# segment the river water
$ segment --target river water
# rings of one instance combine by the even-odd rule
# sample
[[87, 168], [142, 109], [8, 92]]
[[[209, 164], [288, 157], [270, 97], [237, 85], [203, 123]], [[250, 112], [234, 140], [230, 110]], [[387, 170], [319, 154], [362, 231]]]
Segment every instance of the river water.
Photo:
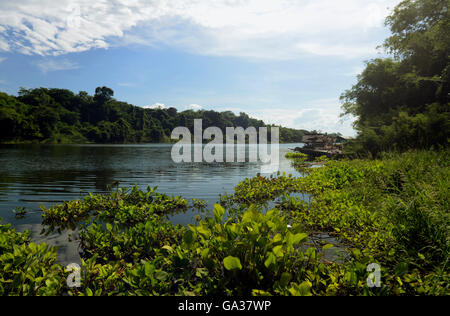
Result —
[[[32, 240], [36, 242], [45, 242], [59, 247], [58, 254], [60, 263], [79, 262], [76, 242], [68, 243], [67, 234], [57, 235], [41, 236], [41, 204], [48, 207], [61, 202], [80, 198], [89, 193], [106, 193], [109, 187], [119, 184], [120, 188], [136, 185], [143, 189], [158, 186], [158, 192], [170, 195], [179, 195], [189, 200], [193, 198], [208, 200], [210, 205], [217, 202], [220, 193], [233, 193], [234, 187], [243, 179], [256, 176], [261, 170], [262, 162], [230, 163], [174, 163], [171, 158], [172, 144], [150, 144], [146, 145], [0, 145], [0, 216], [3, 220], [1, 224], [10, 223], [19, 231], [30, 230], [33, 234]], [[281, 144], [279, 152], [280, 158], [280, 172], [300, 176], [284, 156], [291, 149], [302, 144]], [[192, 224], [195, 214], [188, 212], [171, 217], [173, 224]], [[25, 219], [16, 219], [12, 210], [18, 206], [25, 207], [29, 210]], [[256, 150], [247, 145], [246, 152]]]

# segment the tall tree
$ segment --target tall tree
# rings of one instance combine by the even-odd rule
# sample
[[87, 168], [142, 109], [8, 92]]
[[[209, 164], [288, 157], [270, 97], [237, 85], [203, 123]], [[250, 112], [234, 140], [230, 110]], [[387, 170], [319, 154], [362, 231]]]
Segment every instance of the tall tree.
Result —
[[104, 86], [105, 87], [97, 87], [95, 91], [94, 100], [100, 104], [103, 104], [110, 100], [111, 100], [114, 95], [114, 91], [113, 90], [109, 88]]
[[449, 0], [405, 0], [398, 5], [386, 20], [386, 25], [390, 27], [392, 34], [384, 43], [384, 48], [394, 57], [386, 59], [376, 59], [368, 62], [366, 68], [358, 77], [358, 83], [342, 95], [344, 115], [351, 114], [357, 117], [355, 126], [359, 134], [358, 140], [362, 147], [360, 149], [374, 153], [389, 149], [404, 149], [416, 147], [429, 147], [435, 145], [448, 145], [449, 124], [450, 38], [450, 22], [448, 8]]

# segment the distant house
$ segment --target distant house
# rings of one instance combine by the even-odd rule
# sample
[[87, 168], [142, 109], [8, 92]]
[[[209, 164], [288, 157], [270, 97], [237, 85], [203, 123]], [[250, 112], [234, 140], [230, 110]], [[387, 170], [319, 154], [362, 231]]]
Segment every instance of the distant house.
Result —
[[308, 148], [325, 149], [332, 149], [332, 147], [343, 144], [351, 140], [353, 138], [334, 134], [330, 135], [320, 134], [314, 134], [312, 135], [306, 135], [302, 138], [302, 142], [306, 145], [304, 146]]
[[348, 142], [353, 139], [352, 137], [344, 136], [342, 136], [338, 135], [335, 139], [335, 143], [338, 144], [343, 144]]
[[306, 135], [302, 138], [302, 142], [304, 143], [307, 148], [325, 149], [330, 146], [332, 146], [335, 142], [335, 138], [332, 137], [327, 135], [320, 134], [317, 134], [313, 135]]

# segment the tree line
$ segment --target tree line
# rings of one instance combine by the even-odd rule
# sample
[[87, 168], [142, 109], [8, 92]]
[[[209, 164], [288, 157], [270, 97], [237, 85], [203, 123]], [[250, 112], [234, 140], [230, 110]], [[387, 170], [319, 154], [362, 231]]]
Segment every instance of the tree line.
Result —
[[380, 152], [394, 150], [401, 151], [413, 148], [428, 149], [448, 146], [450, 131], [450, 62], [450, 17], [448, 9], [449, 0], [407, 0], [401, 2], [386, 20], [386, 25], [390, 28], [392, 35], [384, 41], [383, 48], [393, 57], [374, 59], [368, 62], [365, 69], [358, 77], [357, 83], [342, 95], [344, 115], [354, 115], [357, 119], [354, 126], [358, 133], [356, 141], [352, 143], [351, 150], [376, 155]]
[[[173, 128], [180, 126], [186, 126], [193, 134], [194, 119], [203, 119], [203, 128], [214, 126], [221, 128], [225, 132], [225, 127], [266, 127], [270, 130], [270, 126], [261, 121], [250, 117], [244, 113], [237, 115], [230, 111], [218, 112], [211, 110], [202, 110], [198, 111], [190, 110], [180, 112], [175, 108], [158, 108], [152, 109], [139, 107], [113, 99], [114, 91], [107, 87], [97, 87], [93, 96], [83, 91], [76, 94], [69, 90], [63, 89], [49, 89], [45, 88], [29, 89], [21, 88], [16, 97], [0, 92], [0, 142], [7, 143], [37, 142], [42, 143], [151, 143], [171, 142], [170, 138]], [[302, 136], [308, 131], [280, 127], [280, 141], [287, 143], [301, 142]]]

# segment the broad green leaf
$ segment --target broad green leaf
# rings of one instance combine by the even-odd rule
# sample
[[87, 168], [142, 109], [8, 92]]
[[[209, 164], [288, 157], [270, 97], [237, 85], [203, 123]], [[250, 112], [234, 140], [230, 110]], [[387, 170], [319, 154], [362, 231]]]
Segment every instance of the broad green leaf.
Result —
[[225, 214], [225, 210], [220, 204], [216, 204], [214, 205], [214, 209], [213, 211], [216, 221], [221, 222], [222, 222], [224, 214]]
[[274, 254], [278, 257], [282, 257], [284, 256], [284, 252], [282, 246], [280, 245], [275, 247], [274, 247], [272, 251], [273, 251]]
[[268, 268], [276, 263], [276, 259], [275, 255], [271, 252], [269, 252], [267, 256], [267, 258], [264, 263], [264, 265]]
[[295, 235], [294, 236], [293, 241], [293, 245], [295, 245], [303, 241], [307, 240], [308, 236], [306, 233], [299, 233]]
[[156, 273], [155, 274], [155, 278], [160, 281], [166, 281], [168, 277], [168, 273], [164, 271], [160, 271]]
[[305, 281], [306, 282], [302, 282], [298, 287], [299, 291], [301, 296], [309, 296], [311, 295], [310, 288], [311, 290], [311, 286], [310, 283]]
[[208, 257], [210, 250], [209, 248], [205, 248], [207, 249], [203, 249], [201, 252], [201, 257], [204, 259]]
[[145, 274], [147, 277], [151, 277], [153, 273], [155, 268], [150, 262], [146, 262], [144, 266], [144, 270]]
[[208, 238], [211, 236], [211, 231], [209, 229], [202, 226], [199, 226], [195, 228], [197, 232], [205, 238], [207, 239]]
[[281, 234], [277, 234], [273, 237], [272, 241], [273, 243], [277, 243], [281, 241], [282, 241], [282, 237]]
[[242, 268], [242, 266], [239, 258], [228, 256], [223, 260], [224, 266], [227, 270], [241, 270]]

